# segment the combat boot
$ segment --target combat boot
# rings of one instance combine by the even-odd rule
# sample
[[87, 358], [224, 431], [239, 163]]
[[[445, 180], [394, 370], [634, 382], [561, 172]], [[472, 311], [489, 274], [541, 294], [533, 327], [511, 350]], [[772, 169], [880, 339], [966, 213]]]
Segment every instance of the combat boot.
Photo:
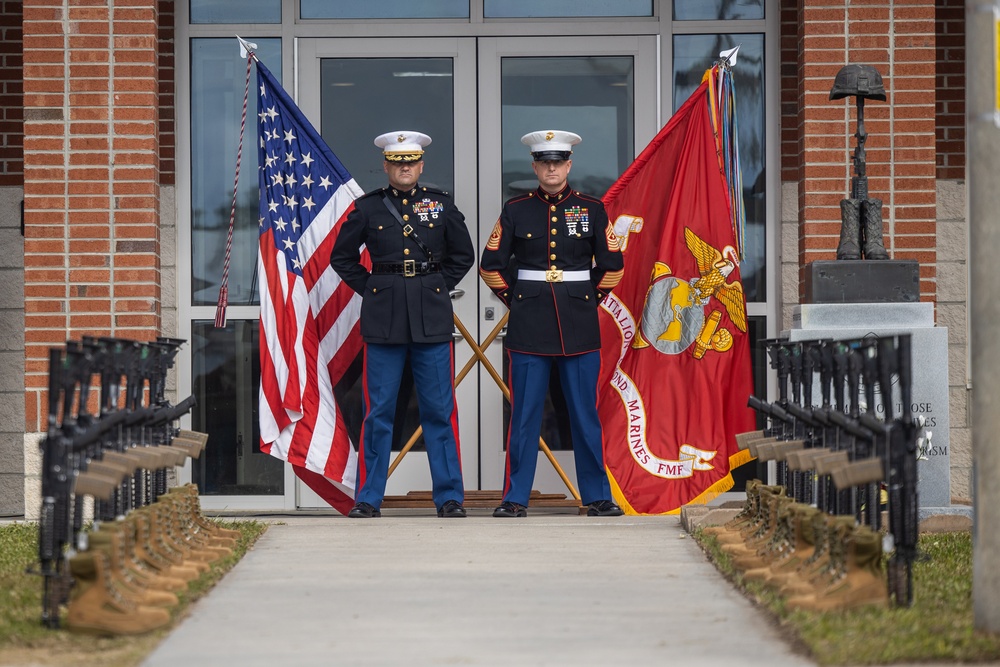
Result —
[[157, 555], [170, 563], [168, 571], [169, 575], [189, 581], [208, 571], [209, 566], [203, 562], [187, 559], [187, 554], [178, 546], [169, 533], [167, 528], [159, 519], [155, 504], [134, 510], [129, 514], [130, 518], [134, 515], [140, 530], [145, 530], [146, 546]]
[[218, 555], [204, 552], [193, 548], [185, 542], [182, 535], [178, 533], [169, 508], [164, 502], [156, 502], [145, 508], [151, 521], [151, 527], [154, 532], [159, 534], [162, 542], [171, 550], [179, 554], [183, 564], [194, 567], [200, 572], [206, 572], [210, 569], [208, 563], [218, 559]]
[[841, 199], [841, 208], [842, 224], [840, 238], [836, 256], [838, 260], [861, 260], [861, 249], [860, 244], [861, 234], [860, 223], [861, 199]]
[[184, 567], [182, 559], [178, 559], [176, 564], [158, 549], [150, 533], [148, 517], [139, 510], [134, 510], [127, 515], [125, 521], [135, 528], [135, 540], [133, 548], [136, 557], [142, 564], [158, 574], [170, 578], [182, 581], [185, 588], [190, 581], [198, 578], [199, 574], [194, 568]]
[[174, 487], [168, 490], [168, 495], [174, 495], [182, 497], [189, 503], [188, 508], [192, 520], [198, 524], [199, 528], [205, 531], [210, 536], [218, 540], [217, 544], [213, 541], [213, 546], [224, 546], [230, 548], [234, 547], [242, 534], [237, 530], [226, 529], [202, 515], [196, 486], [192, 484], [182, 486]]
[[[758, 559], [744, 558], [740, 564], [744, 566], [744, 581], [762, 581], [767, 579], [771, 570], [771, 566], [774, 562], [783, 558], [794, 549], [794, 519], [798, 503], [792, 502], [787, 502], [780, 505], [778, 513], [778, 527], [772, 538], [765, 546], [758, 550]], [[734, 559], [734, 563], [740, 559]]]
[[109, 567], [105, 575], [110, 577], [121, 591], [140, 605], [155, 607], [176, 607], [179, 603], [177, 596], [167, 591], [151, 589], [128, 569], [126, 565], [127, 559], [124, 552], [124, 542], [120, 531], [112, 527], [88, 533], [88, 550], [100, 550], [107, 554]]
[[176, 593], [187, 589], [187, 584], [184, 580], [168, 576], [164, 571], [166, 568], [159, 569], [145, 562], [139, 555], [140, 547], [137, 541], [137, 529], [133, 521], [124, 520], [112, 524], [104, 523], [100, 524], [100, 530], [119, 529], [122, 537], [126, 561], [125, 565], [131, 573], [142, 581], [146, 586], [155, 590], [162, 590]]
[[818, 511], [812, 518], [811, 526], [813, 538], [813, 553], [792, 571], [785, 571], [780, 575], [776, 575], [772, 583], [777, 592], [783, 596], [790, 597], [811, 593], [815, 590], [811, 580], [818, 573], [828, 567], [830, 552], [829, 547], [834, 524], [839, 518]]
[[762, 578], [765, 584], [772, 588], [776, 588], [786, 581], [786, 575], [790, 575], [803, 565], [813, 554], [816, 549], [813, 526], [817, 515], [822, 520], [821, 512], [817, 509], [808, 505], [796, 504], [793, 508], [794, 515], [791, 520], [793, 537], [790, 548], [779, 558], [770, 563], [767, 572], [763, 573]]
[[732, 532], [738, 532], [741, 527], [754, 519], [756, 512], [756, 504], [759, 494], [760, 480], [753, 479], [746, 482], [746, 499], [743, 507], [739, 513], [731, 519], [722, 525], [705, 527], [702, 531], [704, 535], [717, 536], [723, 533]]
[[883, 236], [882, 199], [863, 199], [861, 212], [863, 221], [862, 231], [863, 241], [863, 254], [865, 259], [872, 260], [888, 260], [889, 256], [884, 246]]
[[200, 515], [200, 509], [197, 499], [189, 494], [179, 493], [177, 494], [168, 494], [160, 499], [174, 505], [174, 515], [178, 524], [189, 543], [200, 548], [218, 552], [223, 557], [230, 555], [235, 544], [233, 538], [214, 536], [198, 519]]
[[167, 625], [171, 618], [166, 610], [138, 604], [123, 593], [108, 575], [110, 566], [108, 554], [100, 550], [80, 552], [70, 560], [70, 570], [75, 579], [74, 594], [68, 606], [67, 627], [74, 632], [114, 635], [133, 635], [142, 634]]
[[785, 587], [785, 594], [789, 599], [806, 596], [814, 595], [842, 576], [846, 570], [846, 542], [849, 534], [855, 529], [855, 518], [851, 516], [836, 516], [828, 518], [826, 534], [826, 548], [821, 558], [812, 564], [808, 564], [798, 571], [799, 578], [795, 583]]
[[767, 517], [772, 496], [783, 495], [784, 491], [783, 487], [774, 485], [770, 486], [761, 484], [757, 488], [753, 498], [753, 516], [734, 530], [721, 533], [715, 537], [721, 545], [732, 544], [736, 545], [742, 544], [759, 532]]
[[771, 540], [778, 528], [778, 520], [780, 508], [793, 500], [788, 496], [774, 494], [768, 495], [764, 494], [761, 501], [766, 503], [765, 517], [760, 527], [741, 543], [722, 545], [721, 549], [732, 556], [754, 554]]
[[207, 563], [214, 562], [231, 553], [229, 549], [208, 546], [198, 534], [197, 528], [191, 526], [188, 518], [184, 512], [178, 508], [178, 500], [163, 496], [153, 505], [159, 513], [160, 520], [168, 525], [168, 530], [181, 550], [186, 552], [186, 558], [197, 560]]
[[838, 572], [826, 587], [812, 595], [790, 598], [787, 603], [788, 608], [815, 611], [845, 610], [863, 606], [875, 606], [884, 607], [888, 605], [888, 595], [886, 579], [881, 570], [882, 549], [881, 544], [881, 536], [867, 526], [858, 526], [846, 536], [843, 570]]

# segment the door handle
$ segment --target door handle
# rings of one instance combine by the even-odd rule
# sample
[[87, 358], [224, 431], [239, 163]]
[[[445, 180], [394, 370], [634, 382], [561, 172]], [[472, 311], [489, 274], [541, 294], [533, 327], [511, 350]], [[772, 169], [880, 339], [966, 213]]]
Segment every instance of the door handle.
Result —
[[456, 300], [460, 298], [465, 295], [465, 290], [458, 288], [450, 290], [449, 295], [452, 300]]

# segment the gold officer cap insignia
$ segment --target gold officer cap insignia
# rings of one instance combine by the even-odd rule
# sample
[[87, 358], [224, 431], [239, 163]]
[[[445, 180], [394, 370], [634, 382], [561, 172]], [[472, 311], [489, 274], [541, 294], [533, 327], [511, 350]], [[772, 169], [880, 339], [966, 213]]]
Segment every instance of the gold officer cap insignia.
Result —
[[405, 140], [405, 135], [403, 134], [399, 134], [397, 138], [397, 140], [399, 143], [403, 143]]
[[554, 137], [555, 136], [553, 132], [550, 131], [546, 133], [545, 138], [546, 141], [551, 141]]

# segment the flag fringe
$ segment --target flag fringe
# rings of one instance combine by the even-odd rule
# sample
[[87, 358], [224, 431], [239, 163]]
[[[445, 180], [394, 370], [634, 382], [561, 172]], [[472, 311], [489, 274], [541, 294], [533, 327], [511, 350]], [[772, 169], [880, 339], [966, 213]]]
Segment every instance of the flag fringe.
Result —
[[705, 72], [703, 80], [708, 82], [708, 100], [710, 117], [712, 121], [720, 167], [724, 174], [729, 194], [730, 214], [738, 256], [741, 261], [745, 258], [746, 209], [743, 199], [743, 181], [739, 153], [735, 87], [732, 70], [728, 65], [717, 64]]

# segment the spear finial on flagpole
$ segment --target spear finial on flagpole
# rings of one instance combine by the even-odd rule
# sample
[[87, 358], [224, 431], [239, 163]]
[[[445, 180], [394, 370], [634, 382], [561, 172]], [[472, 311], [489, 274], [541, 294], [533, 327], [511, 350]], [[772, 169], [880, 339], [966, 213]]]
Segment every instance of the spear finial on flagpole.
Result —
[[742, 44], [738, 44], [735, 48], [719, 52], [719, 59], [716, 64], [723, 65], [730, 67], [734, 66], [736, 64], [737, 54]]
[[255, 54], [256, 49], [258, 48], [256, 43], [249, 42], [236, 35], [236, 37], [240, 44], [240, 48], [241, 58], [247, 58], [249, 54], [255, 61], [258, 60]]

